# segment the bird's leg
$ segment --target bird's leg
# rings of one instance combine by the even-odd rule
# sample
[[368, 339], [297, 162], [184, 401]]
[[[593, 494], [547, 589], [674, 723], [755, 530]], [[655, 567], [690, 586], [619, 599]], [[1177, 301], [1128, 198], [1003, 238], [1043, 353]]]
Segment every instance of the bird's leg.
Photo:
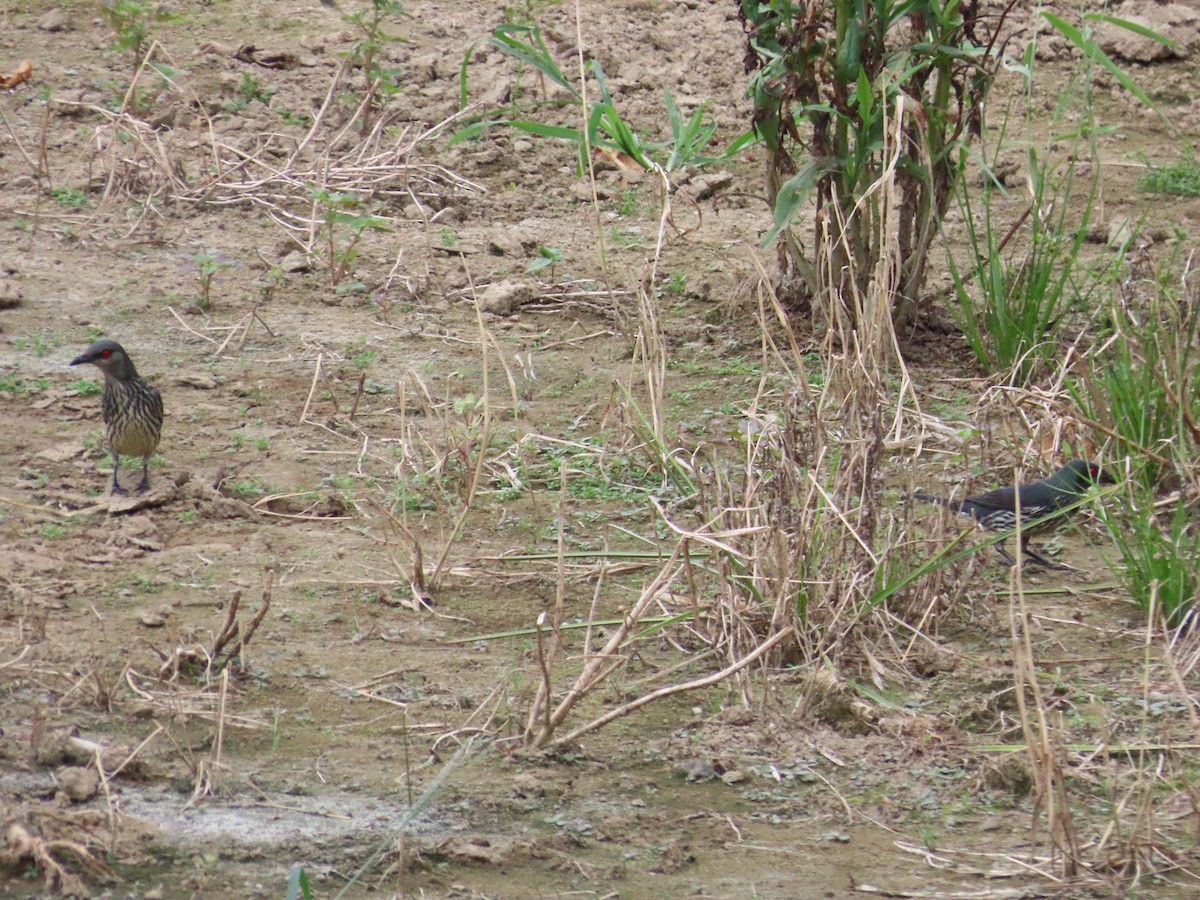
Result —
[[143, 461], [143, 475], [140, 483], [137, 489], [139, 493], [146, 493], [150, 488], [148, 476], [148, 466], [149, 458], [144, 456]]
[[1004, 546], [1004, 541], [1000, 541], [995, 545], [997, 551], [1003, 558], [1008, 566], [1013, 567], [1017, 565], [1017, 561], [1009, 553]]
[[1064, 571], [1069, 571], [1072, 567], [1065, 565], [1053, 562], [1044, 558], [1030, 549], [1023, 537], [1021, 544], [1021, 552], [1033, 562], [1048, 569]]
[[112, 480], [111, 493], [117, 495], [123, 495], [128, 494], [126, 490], [120, 486], [118, 479], [118, 474], [120, 458], [119, 454], [113, 451], [113, 476]]

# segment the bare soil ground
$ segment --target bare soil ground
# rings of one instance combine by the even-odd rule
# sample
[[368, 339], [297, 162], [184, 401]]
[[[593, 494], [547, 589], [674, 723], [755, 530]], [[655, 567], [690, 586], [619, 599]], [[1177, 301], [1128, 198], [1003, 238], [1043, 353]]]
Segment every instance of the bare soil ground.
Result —
[[[569, 147], [503, 130], [447, 149], [468, 47], [470, 99], [493, 107], [538, 79], [481, 42], [505, 14], [501, 4], [409, 2], [384, 56], [403, 71], [378, 131], [342, 130], [366, 86], [359, 74], [330, 89], [354, 36], [341, 11], [315, 1], [167, 4], [150, 31], [169, 74], [140, 73], [141, 130], [114, 116], [129, 89], [130, 62], [90, 3], [0, 2], [0, 69], [30, 58], [35, 77], [0, 98], [0, 341], [0, 814], [33, 840], [63, 840], [0, 870], [0, 895], [38, 896], [50, 858], [100, 895], [150, 898], [282, 896], [290, 867], [303, 864], [318, 897], [331, 897], [370, 862], [347, 896], [846, 897], [868, 888], [898, 896], [1118, 896], [1137, 865], [1152, 871], [1144, 896], [1191, 896], [1197, 885], [1194, 741], [1183, 702], [1104, 563], [1097, 532], [1085, 526], [1058, 539], [1075, 572], [1030, 574], [1035, 650], [1069, 754], [1078, 829], [1086, 846], [1122, 847], [1075, 882], [1053, 866], [1014, 719], [1007, 573], [990, 558], [963, 568], [965, 598], [930, 624], [929, 664], [853, 714], [813, 713], [811, 672], [771, 670], [650, 705], [548, 755], [522, 752], [516, 739], [540, 679], [532, 627], [561, 591], [570, 622], [610, 622], [624, 611], [658, 563], [612, 564], [601, 582], [589, 550], [644, 550], [663, 527], [652, 503], [678, 499], [620, 416], [613, 385], [635, 383], [636, 290], [659, 234], [657, 190], [647, 178], [602, 168], [596, 208]], [[683, 173], [671, 231], [651, 285], [671, 353], [666, 414], [686, 453], [708, 445], [734, 454], [756, 396], [780, 400], [783, 389], [748, 309], [759, 237], [770, 222], [754, 151], [719, 173]], [[747, 127], [742, 36], [733, 2], [582, 2], [582, 32], [629, 120], [663, 138], [662, 84], [686, 112], [708, 98], [725, 143]], [[1143, 113], [1114, 89], [1101, 103], [1111, 124], [1097, 255], [1113, 227], [1146, 213], [1156, 255], [1193, 250], [1200, 212], [1196, 201], [1147, 204], [1133, 189], [1137, 154], [1169, 162], [1180, 133], [1195, 132], [1199, 101], [1171, 86], [1196, 77], [1194, 57], [1162, 59], [1135, 71], [1168, 118]], [[119, 340], [167, 402], [167, 421], [148, 497], [111, 502], [95, 378], [66, 364], [99, 335]], [[933, 487], [973, 470], [982, 485], [1012, 477], [1014, 424], [990, 422], [917, 459], [904, 447], [893, 454], [896, 507], [915, 483]], [[917, 388], [953, 428], [977, 420], [984, 382], [955, 332], [927, 325], [908, 342]], [[311, 187], [364, 187], [387, 230], [366, 231], [336, 286], [328, 242], [308, 240], [301, 219], [321, 215]], [[566, 731], [642, 693], [641, 685], [678, 665], [678, 682], [700, 673], [677, 635], [660, 632], [567, 724]], [[271, 607], [227, 681], [205, 660], [238, 595], [243, 630], [267, 596]], [[571, 71], [576, 29], [574, 6], [532, 3], [553, 53]], [[1109, 833], [1142, 771], [1160, 771], [1133, 838]], [[1070, 67], [1066, 46], [1047, 42], [1047, 115]], [[239, 157], [224, 189], [187, 191]], [[558, 580], [558, 542], [585, 555]], [[562, 252], [556, 266], [527, 274], [541, 247]], [[106, 780], [88, 785], [95, 749], [104, 747]], [[575, 675], [573, 656], [555, 674], [557, 690]], [[333, 250], [343, 252], [354, 226], [342, 223]], [[413, 585], [414, 546], [429, 582]]]

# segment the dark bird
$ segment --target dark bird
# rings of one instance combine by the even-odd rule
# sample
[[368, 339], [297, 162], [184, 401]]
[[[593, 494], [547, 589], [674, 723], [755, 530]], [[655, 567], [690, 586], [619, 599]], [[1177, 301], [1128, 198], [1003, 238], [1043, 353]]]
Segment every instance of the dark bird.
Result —
[[87, 363], [95, 364], [104, 374], [105, 380], [102, 402], [102, 410], [107, 439], [113, 458], [112, 493], [117, 494], [128, 493], [119, 485], [118, 474], [120, 455], [141, 456], [143, 461], [143, 476], [137, 491], [144, 492], [149, 489], [148, 464], [159, 443], [164, 415], [163, 403], [159, 391], [141, 378], [125, 350], [116, 341], [102, 340], [94, 343], [82, 354], [71, 362], [71, 366]]
[[[1015, 487], [1002, 487], [960, 500], [935, 497], [918, 492], [913, 495], [915, 499], [939, 504], [975, 518], [982, 527], [997, 532], [1007, 532], [1016, 529], [1018, 506], [1022, 525], [1020, 552], [1035, 562], [1048, 568], [1067, 568], [1050, 562], [1028, 548], [1027, 543], [1030, 536], [1061, 525], [1066, 513], [1055, 516], [1055, 512], [1076, 502], [1095, 484], [1114, 484], [1114, 479], [1094, 464], [1083, 460], [1074, 460], [1047, 478]], [[996, 548], [1010, 566], [1018, 563], [999, 541]], [[1032, 523], [1047, 516], [1045, 521]]]

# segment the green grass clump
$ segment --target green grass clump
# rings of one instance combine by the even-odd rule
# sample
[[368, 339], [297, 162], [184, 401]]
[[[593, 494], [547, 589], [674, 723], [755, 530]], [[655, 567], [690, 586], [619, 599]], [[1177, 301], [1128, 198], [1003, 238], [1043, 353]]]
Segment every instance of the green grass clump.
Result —
[[1138, 189], [1146, 192], [1159, 193], [1177, 196], [1200, 196], [1200, 163], [1195, 156], [1194, 149], [1189, 146], [1182, 151], [1180, 160], [1176, 163], [1164, 166], [1151, 166], [1138, 178], [1137, 185]]

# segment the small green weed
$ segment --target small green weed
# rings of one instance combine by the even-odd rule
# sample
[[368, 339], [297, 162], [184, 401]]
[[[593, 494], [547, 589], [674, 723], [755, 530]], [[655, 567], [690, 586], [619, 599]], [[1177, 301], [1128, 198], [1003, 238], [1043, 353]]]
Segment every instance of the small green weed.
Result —
[[641, 217], [648, 211], [648, 205], [641, 191], [634, 189], [624, 189], [618, 195], [616, 201], [616, 212], [623, 217]]
[[31, 389], [31, 385], [23, 380], [15, 373], [8, 373], [0, 374], [0, 394], [8, 394], [12, 396], [21, 396], [29, 393]]
[[50, 344], [44, 336], [40, 334], [34, 334], [31, 343], [31, 348], [34, 355], [39, 358], [44, 358], [52, 352], [52, 348]]
[[647, 241], [640, 228], [635, 227], [619, 228], [613, 225], [608, 232], [608, 240], [611, 245], [628, 249], [644, 249], [647, 245]]
[[51, 194], [56, 201], [61, 205], [70, 209], [80, 209], [84, 207], [87, 201], [85, 193], [80, 189], [60, 187], [51, 188]]
[[199, 290], [195, 306], [206, 311], [211, 305], [211, 290], [212, 282], [216, 274], [222, 270], [231, 267], [233, 263], [221, 257], [218, 251], [203, 249], [191, 255], [191, 259], [197, 269], [197, 275]]
[[156, 17], [155, 6], [148, 3], [135, 2], [135, 0], [102, 0], [97, 5], [100, 16], [116, 35], [112, 49], [131, 54], [132, 70], [135, 74], [144, 59], [145, 49], [149, 41], [151, 23]]
[[526, 271], [530, 274], [534, 274], [546, 268], [551, 268], [550, 276], [553, 281], [553, 268], [561, 262], [562, 256], [562, 251], [560, 250], [539, 245], [538, 250], [538, 257], [532, 260]]
[[353, 475], [346, 473], [335, 473], [328, 478], [330, 486], [339, 491], [349, 491], [353, 490], [356, 484], [356, 479]]
[[303, 867], [298, 864], [293, 866], [289, 872], [286, 891], [285, 900], [312, 900], [312, 893], [309, 879]]
[[669, 295], [678, 296], [683, 295], [686, 291], [687, 282], [685, 273], [679, 272], [672, 272], [668, 278], [657, 286], [656, 293], [660, 296]]
[[381, 51], [390, 43], [407, 43], [403, 39], [384, 30], [383, 25], [385, 20], [406, 17], [402, 4], [396, 0], [371, 0], [370, 4], [363, 7], [356, 13], [343, 16], [343, 20], [361, 32], [361, 37], [352, 44], [346, 56], [366, 77], [368, 102], [360, 125], [361, 133], [365, 135], [370, 129], [372, 122], [371, 112], [378, 110], [386, 99], [401, 92], [400, 77], [403, 71], [397, 67], [385, 66], [380, 63]]
[[1181, 152], [1179, 162], [1164, 166], [1152, 166], [1147, 163], [1147, 170], [1138, 177], [1137, 186], [1139, 190], [1176, 196], [1200, 196], [1200, 162], [1196, 158], [1194, 148], [1190, 145], [1186, 145]]
[[162, 586], [148, 577], [143, 575], [137, 575], [134, 580], [137, 587], [142, 593], [155, 594], [162, 592]]
[[354, 192], [334, 192], [313, 187], [310, 194], [322, 210], [327, 249], [330, 283], [335, 289], [349, 271], [357, 258], [357, 247], [364, 234], [368, 231], [388, 232], [387, 220], [370, 213], [363, 198]]
[[285, 108], [279, 108], [275, 110], [286, 124], [298, 127], [302, 127], [306, 128], [311, 125], [311, 117], [303, 113], [295, 113]]
[[243, 78], [240, 90], [241, 97], [247, 102], [257, 100], [269, 107], [271, 97], [275, 93], [274, 89], [264, 87], [249, 70], [243, 72]]
[[[679, 114], [669, 90], [663, 89], [672, 138], [669, 142], [655, 143], [644, 141], [619, 114], [598, 59], [589, 60], [585, 66], [595, 83], [594, 99], [587, 99], [585, 112], [586, 132], [579, 129], [508, 116], [523, 116], [544, 105], [585, 106], [585, 101], [574, 76], [568, 77], [551, 54], [536, 22], [507, 22], [494, 28], [487, 43], [516, 60], [519, 74], [528, 66], [537, 72], [545, 96], [549, 81], [568, 93], [568, 99], [539, 102], [515, 89], [516, 102], [499, 111], [500, 119], [476, 119], [451, 138], [450, 145], [466, 139], [473, 139], [492, 127], [505, 126], [542, 138], [564, 140], [578, 147], [578, 172], [587, 168], [587, 148], [603, 147], [623, 153], [645, 170], [656, 168], [655, 158], [663, 159], [661, 166], [669, 171], [688, 164], [703, 166], [727, 160], [758, 140], [755, 132], [748, 131], [733, 142], [729, 148], [715, 156], [703, 156], [716, 131], [716, 125], [703, 103], [688, 120]], [[466, 106], [469, 94], [467, 80], [473, 46], [467, 52], [460, 67], [460, 105]]]
[[252, 476], [252, 477], [235, 482], [230, 486], [230, 490], [237, 496], [245, 498], [260, 497], [266, 495], [269, 490], [267, 486], [259, 476]]
[[68, 389], [75, 391], [82, 396], [94, 396], [102, 393], [103, 387], [98, 381], [90, 379], [81, 379], [68, 384]]

